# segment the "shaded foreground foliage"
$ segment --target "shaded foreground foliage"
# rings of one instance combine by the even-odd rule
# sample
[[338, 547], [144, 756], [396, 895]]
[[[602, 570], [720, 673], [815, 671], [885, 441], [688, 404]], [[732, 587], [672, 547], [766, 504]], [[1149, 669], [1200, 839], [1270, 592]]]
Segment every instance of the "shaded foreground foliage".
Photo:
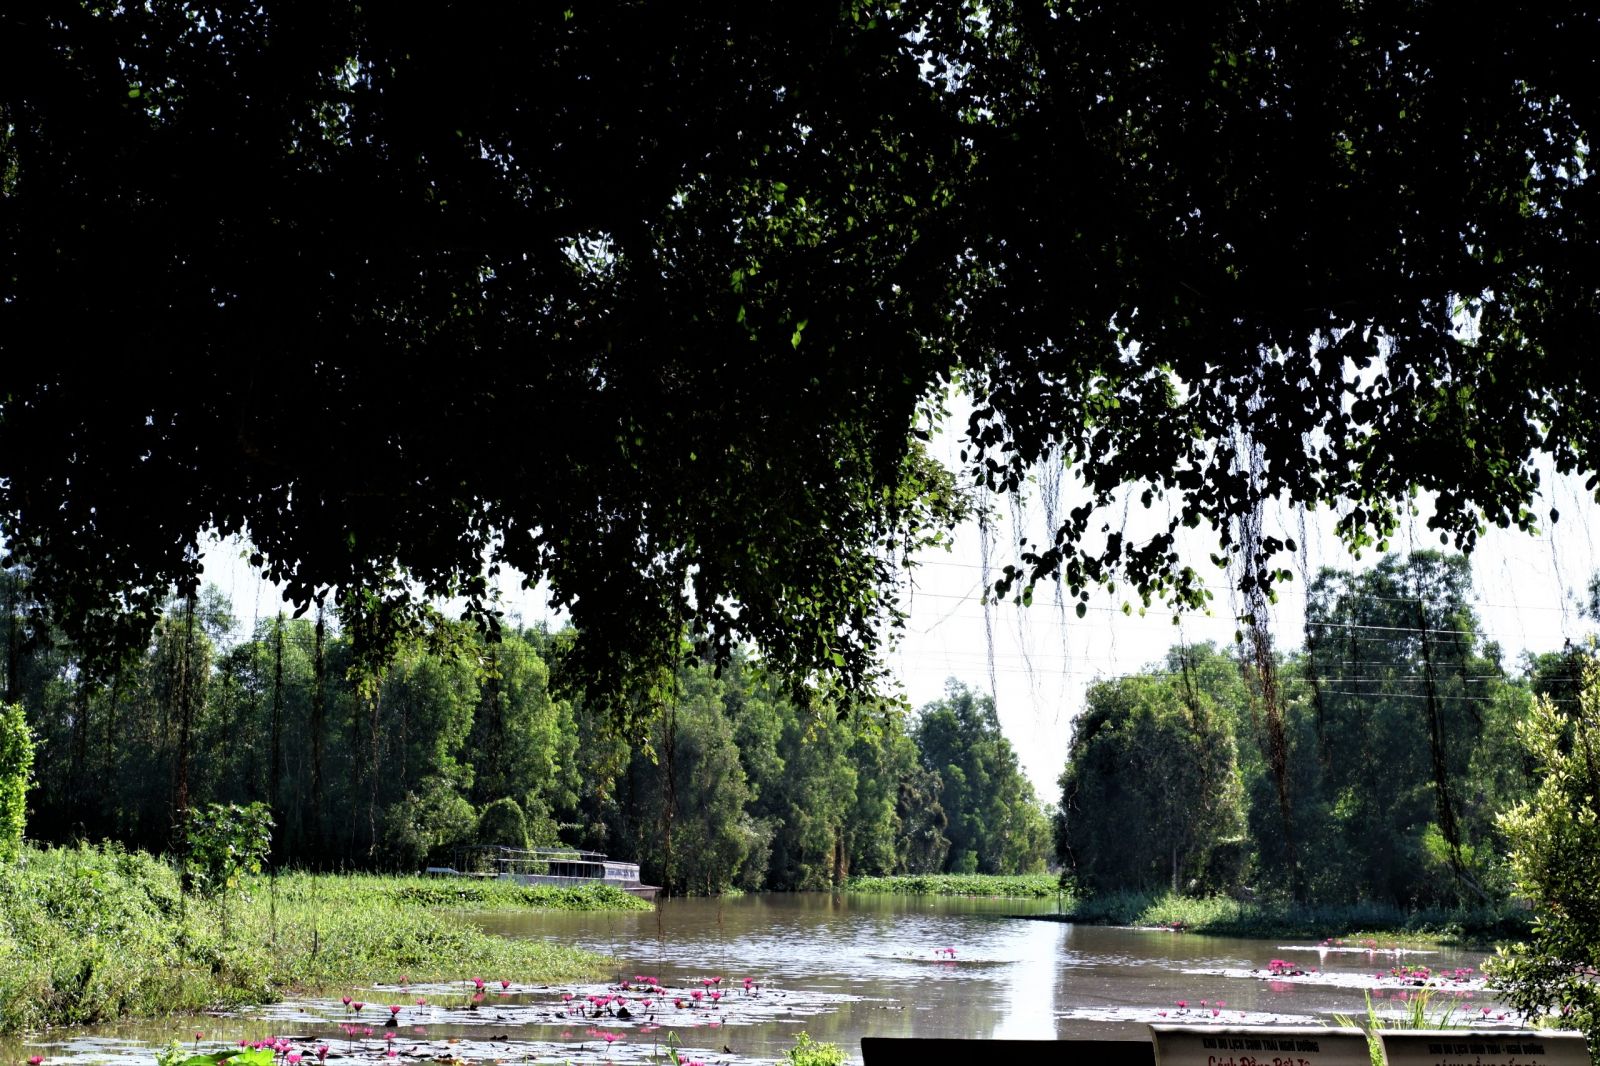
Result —
[[[22, 862], [0, 867], [0, 1032], [195, 1011], [212, 1006], [270, 1001], [290, 991], [333, 990], [407, 974], [419, 980], [460, 979], [466, 971], [528, 982], [571, 980], [603, 973], [610, 961], [590, 953], [541, 941], [498, 937], [430, 909], [434, 901], [409, 897], [411, 886], [373, 877], [295, 875], [249, 883], [249, 896], [223, 904], [184, 895], [172, 866], [143, 854], [82, 847], [24, 851]], [[602, 894], [582, 901], [574, 894], [545, 897], [493, 894], [471, 906], [537, 905], [613, 907], [619, 902]]]
[[[1591, 4], [1509, 7], [1461, 21], [1426, 0], [1299, 9], [1276, 5], [846, 3], [774, 10], [761, 4], [510, 6], [476, 17], [340, 0], [326, 4], [10, 5], [0, 16], [0, 479], [0, 522], [8, 554], [35, 571], [38, 602], [103, 667], [144, 646], [170, 588], [198, 592], [201, 530], [249, 534], [255, 559], [303, 605], [341, 603], [365, 657], [426, 623], [408, 582], [487, 619], [500, 567], [546, 582], [583, 634], [574, 660], [597, 705], [626, 716], [662, 707], [621, 698], [664, 683], [685, 632], [721, 659], [748, 638], [786, 681], [863, 692], [876, 678], [902, 561], [964, 508], [920, 447], [953, 376], [974, 398], [962, 463], [987, 488], [1071, 484], [1052, 531], [1000, 572], [996, 588], [1021, 596], [1058, 575], [1073, 599], [1114, 581], [1131, 603], [1207, 598], [1175, 547], [1182, 528], [1213, 527], [1248, 599], [1276, 579], [1293, 543], [1254, 522], [1265, 500], [1335, 506], [1347, 542], [1383, 544], [1416, 488], [1434, 493], [1429, 529], [1467, 549], [1483, 524], [1535, 528], [1540, 453], [1565, 472], [1600, 470], [1595, 361], [1583, 358], [1600, 317], [1599, 192], [1587, 155], [1597, 136], [1589, 57], [1600, 51], [1600, 15]], [[93, 364], [53, 357], [61, 351], [119, 353]]]
[[1545, 1016], [1588, 1033], [1591, 1051], [1600, 1051], [1600, 993], [1593, 978], [1600, 969], [1600, 663], [1592, 649], [1578, 672], [1580, 687], [1574, 702], [1542, 697], [1530, 717], [1518, 727], [1538, 767], [1538, 784], [1528, 797], [1501, 816], [1501, 826], [1512, 844], [1512, 862], [1519, 887], [1534, 902], [1534, 926], [1527, 942], [1509, 947], [1491, 970], [1494, 984], [1510, 1003], [1530, 1017]]

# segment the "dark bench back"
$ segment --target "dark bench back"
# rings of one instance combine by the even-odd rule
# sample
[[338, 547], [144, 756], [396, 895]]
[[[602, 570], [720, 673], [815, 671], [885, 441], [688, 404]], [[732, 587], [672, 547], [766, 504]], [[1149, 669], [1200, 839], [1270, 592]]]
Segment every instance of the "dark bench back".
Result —
[[1149, 1040], [1030, 1040], [931, 1038], [863, 1037], [861, 1041], [864, 1066], [940, 1066], [945, 1063], [960, 1063], [966, 1066], [1010, 1066], [1023, 1063], [1045, 1063], [1051, 1066], [1154, 1066], [1154, 1048]]

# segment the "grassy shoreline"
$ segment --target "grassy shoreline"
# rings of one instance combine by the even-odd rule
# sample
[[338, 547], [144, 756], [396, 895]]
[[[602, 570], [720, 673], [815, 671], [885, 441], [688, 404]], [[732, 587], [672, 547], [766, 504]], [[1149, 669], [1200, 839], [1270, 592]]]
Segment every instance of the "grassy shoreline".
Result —
[[599, 977], [614, 965], [602, 956], [549, 943], [493, 936], [440, 910], [450, 908], [649, 909], [649, 905], [614, 890], [530, 889], [521, 886], [358, 875], [292, 874], [256, 879], [223, 903], [183, 895], [176, 872], [162, 860], [113, 848], [26, 849], [22, 863], [0, 870], [0, 1034], [274, 1001], [285, 994], [350, 990], [405, 974], [417, 982], [480, 976], [533, 984]]
[[1374, 939], [1381, 946], [1440, 944], [1480, 947], [1528, 937], [1531, 926], [1531, 912], [1511, 905], [1451, 910], [1432, 908], [1407, 910], [1393, 905], [1372, 903], [1345, 905], [1281, 904], [1248, 903], [1228, 898], [1197, 898], [1166, 894], [1110, 893], [1093, 897], [1069, 899], [1063, 914], [1033, 916], [1043, 919], [1095, 924], [1166, 928], [1211, 935], [1253, 937], [1339, 938], [1349, 942]]
[[1048, 874], [998, 875], [963, 874], [862, 876], [848, 878], [843, 891], [870, 894], [882, 894], [991, 897], [996, 898], [1055, 898], [1059, 893], [1058, 877]]
[[[1244, 902], [1229, 898], [1124, 892], [1085, 897], [1061, 894], [1062, 910], [1056, 914], [1017, 915], [1037, 920], [1171, 929], [1202, 934], [1251, 938], [1293, 937], [1320, 940], [1338, 938], [1352, 942], [1374, 940], [1381, 946], [1440, 944], [1480, 947], [1529, 937], [1532, 917], [1528, 910], [1511, 905], [1465, 909], [1407, 909], [1385, 904], [1322, 905]], [[843, 890], [860, 893], [1034, 899], [1059, 897], [1057, 877], [1046, 875], [907, 875], [883, 877], [852, 877]]]

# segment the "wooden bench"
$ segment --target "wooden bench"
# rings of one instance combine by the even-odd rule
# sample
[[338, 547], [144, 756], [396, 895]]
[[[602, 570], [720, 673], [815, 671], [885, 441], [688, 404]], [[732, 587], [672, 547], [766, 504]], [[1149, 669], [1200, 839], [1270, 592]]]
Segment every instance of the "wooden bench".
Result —
[[1585, 1035], [1574, 1031], [1464, 1028], [1444, 1030], [1386, 1030], [1379, 1033], [1386, 1062], [1392, 1066], [1570, 1066], [1592, 1066]]
[[1009, 1066], [1035, 1062], [1077, 1066], [1155, 1066], [1154, 1048], [1150, 1041], [1097, 1039], [1071, 1040], [1032, 1040], [935, 1038], [863, 1037], [861, 1043], [864, 1066], [940, 1066], [945, 1063], [959, 1063], [965, 1066]]

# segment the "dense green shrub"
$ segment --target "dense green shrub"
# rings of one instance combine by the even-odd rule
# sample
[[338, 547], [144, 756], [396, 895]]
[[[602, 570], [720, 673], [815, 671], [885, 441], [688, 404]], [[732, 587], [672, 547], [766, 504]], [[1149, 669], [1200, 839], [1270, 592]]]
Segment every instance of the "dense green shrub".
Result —
[[479, 816], [477, 826], [477, 843], [485, 845], [503, 846], [524, 849], [529, 846], [529, 838], [527, 820], [520, 805], [513, 798], [503, 797], [488, 804]]
[[966, 874], [918, 874], [912, 875], [851, 877], [845, 887], [847, 891], [881, 894], [1029, 898], [1048, 898], [1058, 895], [1059, 879], [1048, 874], [1000, 875]]
[[388, 868], [416, 871], [429, 864], [448, 864], [455, 860], [459, 848], [471, 843], [477, 828], [477, 818], [470, 804], [454, 790], [450, 782], [438, 776], [424, 781], [419, 791], [409, 791], [385, 812], [383, 838], [387, 843]]
[[1534, 795], [1501, 815], [1500, 822], [1509, 843], [1518, 891], [1533, 903], [1535, 918], [1530, 942], [1512, 945], [1490, 968], [1491, 986], [1525, 1017], [1553, 1017], [1565, 1028], [1580, 1028], [1588, 1035], [1591, 1052], [1600, 1054], [1600, 989], [1592, 978], [1600, 958], [1600, 726], [1600, 666], [1591, 660], [1581, 665], [1582, 684], [1574, 707], [1542, 698], [1518, 732], [1542, 772]]
[[21, 704], [0, 704], [0, 863], [13, 862], [19, 854], [26, 823], [26, 797], [33, 761], [32, 739]]
[[246, 805], [234, 804], [209, 804], [205, 809], [191, 813], [187, 832], [188, 850], [187, 869], [192, 882], [201, 893], [210, 896], [221, 896], [238, 889], [244, 875], [260, 873], [271, 849], [271, 832], [274, 824], [266, 805], [258, 802]]
[[842, 1048], [835, 1043], [814, 1041], [807, 1032], [800, 1032], [795, 1039], [795, 1046], [786, 1052], [787, 1066], [844, 1066], [847, 1058]]

